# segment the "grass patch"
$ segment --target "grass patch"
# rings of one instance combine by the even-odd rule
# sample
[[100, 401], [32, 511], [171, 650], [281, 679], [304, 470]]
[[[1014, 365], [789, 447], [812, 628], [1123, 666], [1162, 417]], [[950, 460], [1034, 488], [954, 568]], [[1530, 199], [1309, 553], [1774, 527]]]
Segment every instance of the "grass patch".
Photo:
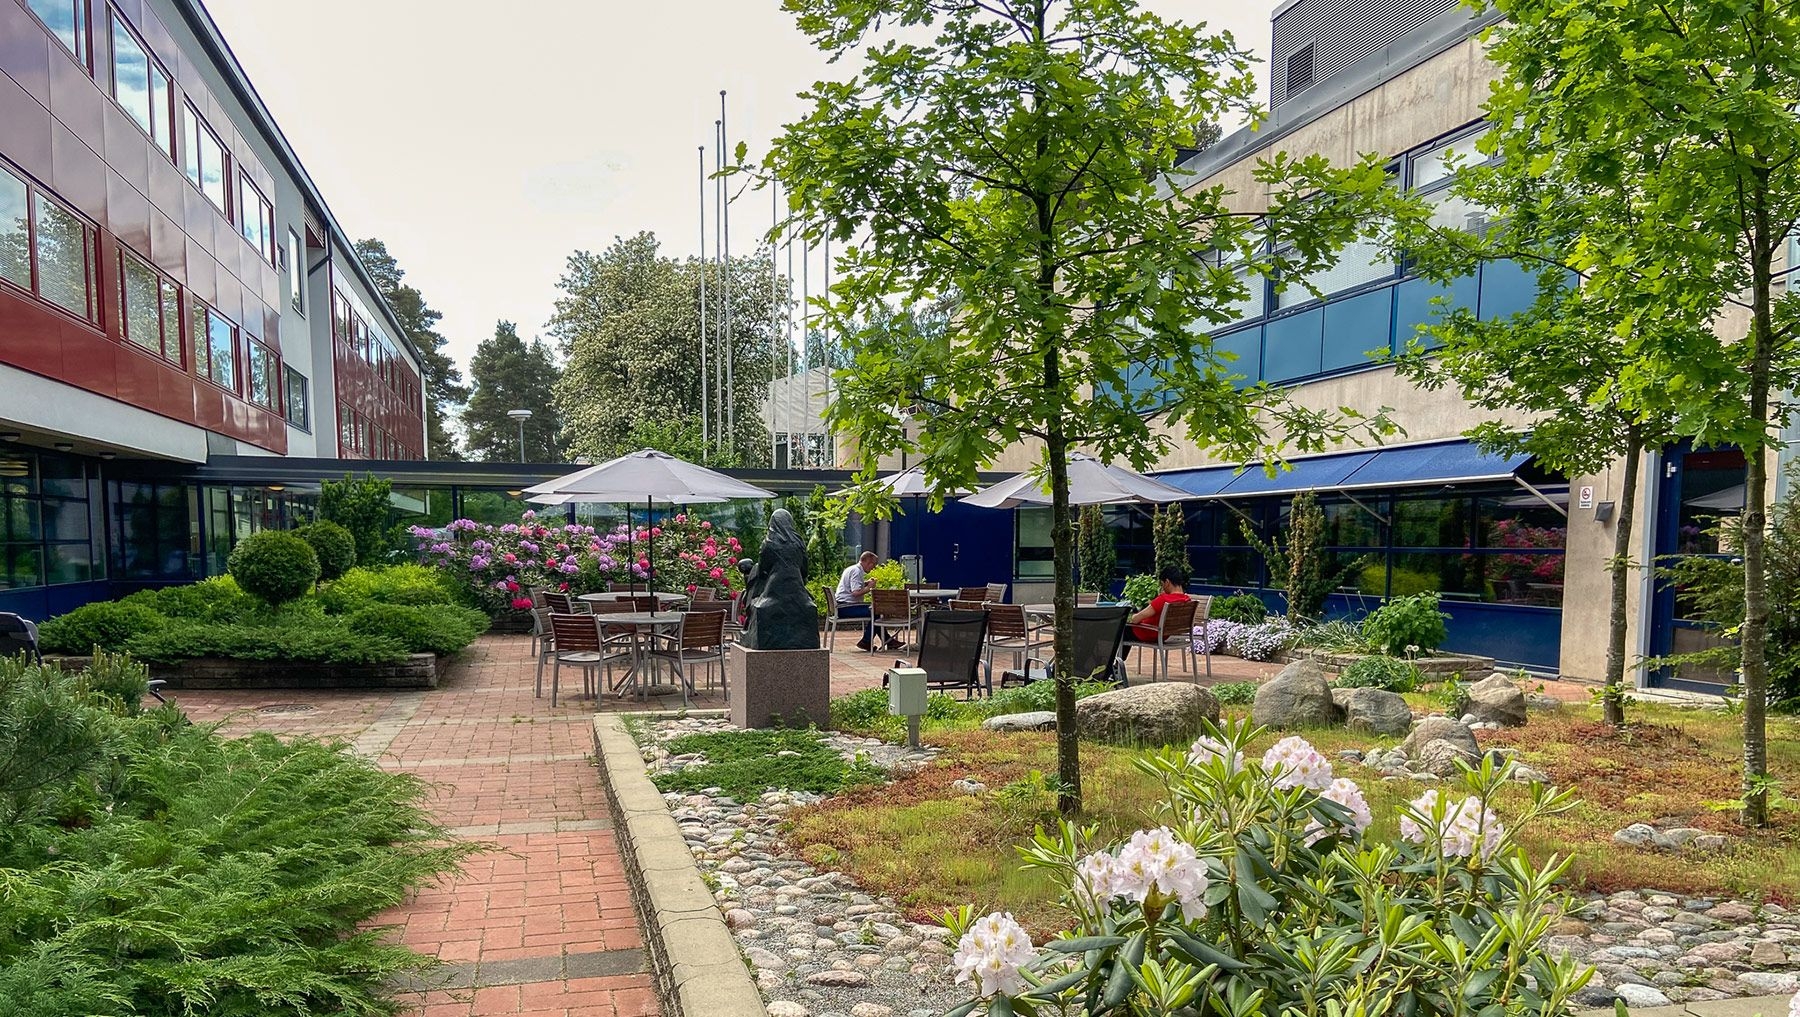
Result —
[[[1553, 853], [1575, 856], [1570, 878], [1576, 889], [1656, 888], [1692, 894], [1728, 894], [1789, 904], [1800, 900], [1800, 810], [1779, 810], [1769, 831], [1750, 833], [1707, 803], [1734, 797], [1741, 770], [1738, 718], [1719, 713], [1647, 705], [1633, 705], [1634, 724], [1619, 732], [1598, 723], [1596, 709], [1584, 705], [1534, 715], [1528, 728], [1478, 733], [1483, 746], [1515, 746], [1526, 761], [1575, 789], [1584, 802], [1570, 812], [1541, 820], [1525, 835], [1525, 848], [1539, 862]], [[1050, 879], [1021, 869], [1016, 851], [1037, 824], [1055, 821], [1053, 787], [1032, 777], [1056, 771], [1054, 737], [1044, 733], [997, 733], [927, 722], [926, 738], [944, 750], [934, 765], [879, 789], [852, 790], [795, 813], [787, 838], [813, 864], [849, 872], [867, 889], [894, 897], [915, 921], [935, 921], [944, 911], [968, 901], [981, 911], [1013, 911], [1034, 933], [1048, 933], [1065, 925]], [[1159, 822], [1161, 786], [1133, 769], [1138, 750], [1082, 743], [1083, 792], [1091, 821], [1113, 838]], [[1367, 836], [1378, 842], [1398, 838], [1396, 808], [1430, 786], [1407, 780], [1382, 780], [1372, 770], [1338, 759], [1338, 750], [1397, 742], [1333, 727], [1304, 732], [1341, 774], [1361, 783], [1376, 819]], [[1700, 827], [1739, 837], [1720, 854], [1665, 853], [1617, 847], [1612, 832], [1639, 821]], [[1800, 775], [1800, 722], [1790, 716], [1769, 718], [1770, 767], [1779, 778]], [[991, 791], [978, 797], [962, 794], [949, 785], [963, 776], [983, 782]], [[1503, 818], [1526, 798], [1522, 785], [1502, 795], [1498, 808]], [[1431, 692], [1406, 696], [1416, 709], [1438, 708]], [[1268, 733], [1255, 746], [1260, 752], [1279, 736]], [[1244, 716], [1248, 709], [1228, 706], [1226, 717]]]
[[796, 730], [746, 730], [686, 735], [667, 742], [664, 747], [673, 755], [702, 754], [706, 761], [677, 772], [658, 774], [652, 780], [660, 790], [691, 793], [715, 786], [737, 801], [749, 801], [774, 788], [829, 794], [851, 787], [878, 783], [885, 777], [881, 770], [863, 759], [846, 760], [815, 733]]

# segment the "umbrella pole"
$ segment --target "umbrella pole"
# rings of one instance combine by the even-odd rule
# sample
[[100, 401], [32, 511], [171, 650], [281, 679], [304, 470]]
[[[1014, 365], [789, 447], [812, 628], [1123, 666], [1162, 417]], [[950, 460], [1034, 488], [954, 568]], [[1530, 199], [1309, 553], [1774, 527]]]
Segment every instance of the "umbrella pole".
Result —
[[654, 550], [654, 517], [652, 499], [647, 496], [646, 501], [647, 523], [647, 556], [648, 566], [646, 578], [647, 590], [650, 596], [652, 606], [650, 614], [655, 615], [659, 600], [656, 596], [654, 577], [655, 573]]

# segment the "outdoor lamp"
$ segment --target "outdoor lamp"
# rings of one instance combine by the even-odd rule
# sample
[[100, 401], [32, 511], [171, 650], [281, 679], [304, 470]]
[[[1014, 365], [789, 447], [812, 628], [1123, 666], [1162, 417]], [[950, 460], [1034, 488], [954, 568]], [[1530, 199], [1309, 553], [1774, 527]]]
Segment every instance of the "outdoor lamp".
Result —
[[896, 667], [887, 670], [890, 715], [903, 716], [906, 721], [908, 747], [915, 749], [920, 748], [919, 732], [921, 716], [926, 712], [928, 695], [926, 670], [914, 667]]
[[531, 410], [521, 408], [507, 411], [507, 416], [517, 422], [518, 428], [519, 462], [526, 462], [525, 449], [525, 438], [524, 433], [525, 423], [533, 414]]

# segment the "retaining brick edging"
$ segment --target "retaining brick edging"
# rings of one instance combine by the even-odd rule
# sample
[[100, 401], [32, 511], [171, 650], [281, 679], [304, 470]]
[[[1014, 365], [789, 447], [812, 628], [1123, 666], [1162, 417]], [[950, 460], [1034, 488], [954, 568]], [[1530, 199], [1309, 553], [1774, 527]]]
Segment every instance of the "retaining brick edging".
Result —
[[633, 901], [642, 929], [663, 1017], [768, 1017], [763, 1000], [679, 829], [662, 798], [650, 780], [639, 749], [618, 715], [601, 715], [594, 719], [595, 748]]
[[[221, 690], [273, 690], [370, 689], [417, 690], [437, 688], [440, 668], [437, 656], [429, 653], [413, 653], [400, 661], [376, 664], [328, 664], [274, 660], [254, 660], [231, 658], [190, 658], [170, 663], [148, 664], [150, 678], [164, 680], [170, 689]], [[91, 666], [91, 656], [62, 656], [45, 654], [43, 660], [73, 671]]]

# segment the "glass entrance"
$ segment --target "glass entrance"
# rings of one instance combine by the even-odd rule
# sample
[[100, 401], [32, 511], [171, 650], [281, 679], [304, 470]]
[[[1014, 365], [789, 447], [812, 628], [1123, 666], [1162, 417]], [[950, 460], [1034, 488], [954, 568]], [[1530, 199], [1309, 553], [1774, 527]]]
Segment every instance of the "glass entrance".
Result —
[[[1659, 484], [1657, 507], [1656, 563], [1660, 569], [1683, 557], [1700, 555], [1730, 559], [1736, 550], [1717, 533], [1720, 521], [1741, 516], [1745, 498], [1745, 457], [1739, 448], [1691, 449], [1684, 445], [1667, 451]], [[1689, 653], [1720, 645], [1721, 639], [1703, 622], [1693, 617], [1692, 603], [1678, 584], [1660, 577], [1656, 581], [1652, 610], [1651, 655], [1658, 657]], [[1652, 685], [1710, 691], [1735, 683], [1735, 675], [1721, 669], [1687, 666], [1658, 669], [1651, 674]]]

